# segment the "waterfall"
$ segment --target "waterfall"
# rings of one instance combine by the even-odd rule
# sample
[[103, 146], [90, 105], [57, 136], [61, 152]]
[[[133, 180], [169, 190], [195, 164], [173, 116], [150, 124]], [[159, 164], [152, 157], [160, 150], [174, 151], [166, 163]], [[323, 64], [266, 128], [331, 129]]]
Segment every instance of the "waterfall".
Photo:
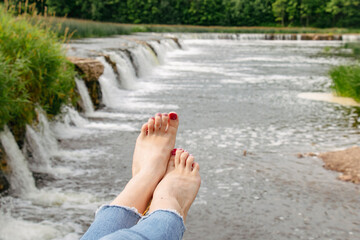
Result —
[[124, 101], [120, 98], [125, 94], [119, 89], [119, 85], [116, 79], [118, 79], [117, 78], [110, 64], [105, 61], [104, 57], [100, 57], [96, 59], [99, 60], [104, 66], [104, 71], [102, 75], [100, 76], [99, 81], [103, 95], [102, 98], [103, 103], [108, 107], [116, 108], [117, 107], [121, 106], [122, 101]]
[[43, 142], [40, 137], [38, 133], [36, 133], [34, 129], [28, 125], [26, 127], [26, 142], [30, 149], [32, 156], [31, 166], [32, 171], [39, 172], [48, 172], [51, 168], [50, 160], [50, 156], [47, 150], [43, 144], [42, 145]]
[[32, 170], [38, 172], [47, 172], [51, 173], [51, 164], [52, 156], [58, 152], [58, 145], [57, 140], [54, 135], [52, 131], [50, 130], [50, 126], [47, 118], [44, 112], [40, 109], [36, 109], [37, 114], [39, 123], [35, 128], [28, 125], [26, 127], [26, 142], [30, 149], [29, 149], [32, 155]]
[[344, 34], [346, 35], [342, 35], [342, 37], [343, 41], [352, 42], [360, 42], [360, 35], [350, 34]]
[[75, 109], [68, 106], [65, 106], [62, 110], [63, 115], [62, 122], [67, 126], [74, 126], [80, 128], [81, 128], [85, 127], [88, 122], [85, 118], [81, 117], [80, 115]]
[[112, 61], [116, 63], [116, 67], [118, 72], [120, 76], [121, 81], [120, 84], [123, 89], [130, 90], [137, 89], [138, 87], [136, 81], [136, 75], [135, 70], [131, 62], [131, 61], [126, 54], [122, 51], [115, 51], [117, 52], [112, 52], [108, 53], [109, 56], [111, 60]]
[[133, 63], [138, 71], [138, 75], [139, 77], [143, 77], [150, 73], [154, 66], [158, 65], [159, 61], [153, 52], [148, 46], [141, 44], [140, 44], [134, 48], [128, 50], [131, 52], [133, 59]]
[[81, 129], [85, 128], [87, 124], [89, 124], [88, 120], [80, 116], [80, 114], [73, 108], [68, 106], [64, 106], [62, 109], [62, 113], [56, 117], [56, 119], [52, 124], [51, 128], [52, 130], [55, 134], [57, 138], [61, 139], [65, 139], [79, 137], [84, 133]]
[[152, 47], [155, 51], [157, 55], [159, 61], [162, 65], [164, 62], [165, 56], [165, 52], [162, 45], [157, 41], [149, 41], [148, 44], [152, 46]]
[[87, 88], [85, 84], [84, 80], [81, 79], [76, 77], [75, 80], [77, 88], [79, 92], [80, 96], [82, 100], [83, 106], [84, 109], [86, 114], [89, 114], [94, 112], [94, 108]]
[[16, 194], [23, 195], [38, 191], [35, 186], [35, 182], [31, 172], [30, 171], [24, 156], [20, 150], [16, 142], [14, 137], [7, 126], [5, 126], [4, 130], [0, 133], [0, 137], [1, 143], [4, 148], [6, 155], [8, 158], [8, 163], [11, 172], [9, 177], [9, 181], [11, 185], [11, 188]]

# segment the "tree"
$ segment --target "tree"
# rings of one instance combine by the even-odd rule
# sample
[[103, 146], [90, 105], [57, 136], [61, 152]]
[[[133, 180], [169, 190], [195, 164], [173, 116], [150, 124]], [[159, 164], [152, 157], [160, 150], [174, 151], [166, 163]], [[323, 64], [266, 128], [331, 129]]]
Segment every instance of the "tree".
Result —
[[286, 13], [288, 5], [288, 0], [277, 0], [272, 4], [273, 10], [273, 12], [276, 19], [274, 20], [279, 21], [281, 21], [282, 26], [285, 26], [286, 17]]

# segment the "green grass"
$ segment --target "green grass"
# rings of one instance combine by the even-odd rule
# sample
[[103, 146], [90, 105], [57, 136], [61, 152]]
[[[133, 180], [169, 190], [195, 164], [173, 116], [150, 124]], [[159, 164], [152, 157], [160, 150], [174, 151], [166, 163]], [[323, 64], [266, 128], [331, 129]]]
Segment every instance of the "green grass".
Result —
[[58, 36], [60, 37], [69, 35], [72, 38], [80, 38], [99, 37], [103, 37], [115, 35], [127, 35], [133, 33], [133, 27], [114, 23], [104, 23], [86, 20], [73, 19], [54, 17], [37, 17], [37, 19], [45, 23], [45, 25], [50, 27], [53, 31], [57, 32]]
[[325, 55], [330, 56], [335, 56], [346, 57], [354, 60], [354, 64], [349, 66], [344, 65], [335, 67], [330, 70], [330, 76], [332, 80], [332, 87], [336, 94], [340, 96], [352, 98], [360, 103], [360, 62], [359, 64], [360, 56], [360, 42], [349, 42], [340, 47], [334, 48], [329, 47], [324, 49]]
[[204, 26], [182, 25], [163, 25], [141, 24], [126, 24], [103, 22], [66, 18], [62, 18], [50, 16], [51, 17], [38, 17], [48, 24], [61, 36], [67, 35], [72, 33], [72, 38], [102, 37], [114, 35], [125, 35], [138, 32], [157, 32], [161, 33], [168, 32], [191, 33], [257, 33], [280, 34], [314, 33], [315, 34], [339, 34], [356, 33], [360, 34], [360, 29], [330, 28], [325, 29], [315, 28], [293, 27], [232, 27], [210, 26], [211, 27]]
[[40, 22], [33, 22], [30, 25], [28, 15], [15, 17], [0, 7], [0, 129], [6, 124], [20, 128], [33, 121], [36, 115], [35, 110], [37, 106], [43, 108], [50, 117], [59, 113], [62, 105], [72, 102], [76, 99], [74, 90], [75, 84], [74, 80], [75, 72], [73, 65], [67, 61], [63, 46], [56, 34]]
[[359, 102], [360, 102], [360, 65], [354, 65], [350, 66], [338, 66], [334, 68], [330, 71], [330, 75], [332, 79], [333, 83], [332, 87], [339, 96], [348, 97], [352, 98]]

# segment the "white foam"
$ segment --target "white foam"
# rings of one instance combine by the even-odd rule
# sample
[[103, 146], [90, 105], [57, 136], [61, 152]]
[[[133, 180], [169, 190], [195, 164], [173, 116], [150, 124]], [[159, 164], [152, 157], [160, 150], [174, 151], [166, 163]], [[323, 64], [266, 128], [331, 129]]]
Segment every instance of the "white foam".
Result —
[[19, 220], [12, 218], [8, 216], [0, 216], [0, 240], [13, 240], [17, 239], [26, 240], [40, 240], [38, 239], [47, 240], [53, 239], [62, 234], [57, 230], [57, 229], [47, 224], [43, 223], [35, 223], [23, 220]]
[[85, 113], [89, 114], [90, 113], [94, 112], [94, 109], [93, 104], [90, 97], [89, 93], [84, 81], [83, 80], [76, 77], [75, 80], [77, 87], [78, 90], [84, 106]]

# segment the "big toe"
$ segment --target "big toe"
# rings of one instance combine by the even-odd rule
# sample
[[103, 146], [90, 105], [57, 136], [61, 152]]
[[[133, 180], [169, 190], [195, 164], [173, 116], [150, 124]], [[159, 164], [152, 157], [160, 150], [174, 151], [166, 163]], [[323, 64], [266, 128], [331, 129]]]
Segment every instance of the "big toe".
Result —
[[173, 112], [172, 112], [168, 114], [169, 119], [168, 122], [168, 126], [167, 131], [170, 133], [176, 134], [179, 124], [179, 119], [177, 113]]

